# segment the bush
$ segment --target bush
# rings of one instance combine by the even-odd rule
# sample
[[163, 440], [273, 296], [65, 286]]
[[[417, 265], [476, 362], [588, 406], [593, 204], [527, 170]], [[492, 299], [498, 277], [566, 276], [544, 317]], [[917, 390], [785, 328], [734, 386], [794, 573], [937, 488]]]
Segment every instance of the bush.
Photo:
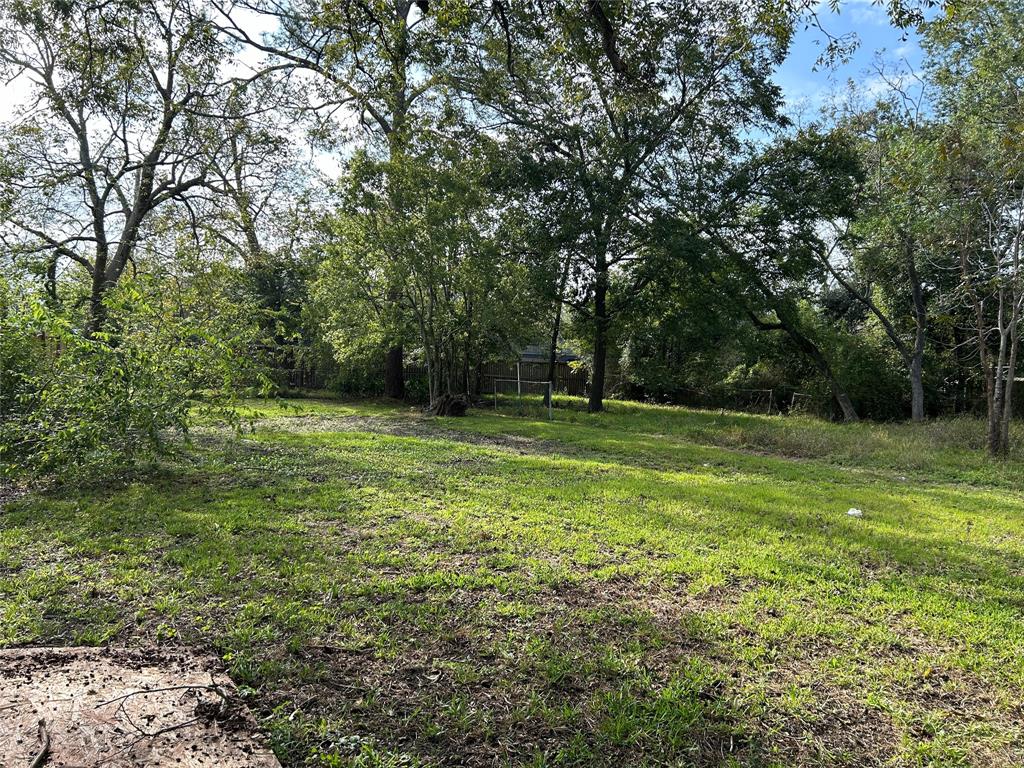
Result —
[[337, 395], [356, 397], [371, 397], [383, 395], [383, 354], [368, 354], [363, 356], [345, 358], [338, 362], [333, 363], [336, 370], [327, 382], [327, 388]]
[[187, 432], [190, 417], [198, 410], [213, 410], [231, 416], [231, 403], [251, 386], [264, 388], [270, 383], [253, 353], [259, 342], [251, 308], [216, 289], [216, 275], [203, 275], [187, 289], [169, 290], [167, 286], [143, 281], [126, 282], [107, 298], [109, 318], [103, 333], [84, 334], [81, 319], [47, 305], [37, 296], [16, 293], [9, 285], [0, 288], [0, 477], [33, 476], [129, 464], [136, 459], [167, 451], [169, 434]]

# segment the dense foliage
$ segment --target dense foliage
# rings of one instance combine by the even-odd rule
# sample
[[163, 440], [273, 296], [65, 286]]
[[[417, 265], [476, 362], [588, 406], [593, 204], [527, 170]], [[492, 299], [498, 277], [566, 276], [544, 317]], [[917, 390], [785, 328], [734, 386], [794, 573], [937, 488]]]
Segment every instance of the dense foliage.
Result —
[[169, 281], [143, 278], [123, 282], [105, 297], [106, 331], [83, 333], [78, 317], [50, 306], [38, 295], [19, 293], [4, 283], [0, 303], [0, 477], [28, 470], [38, 474], [72, 474], [122, 469], [144, 456], [169, 451], [171, 434], [186, 432], [196, 408], [231, 416], [231, 403], [248, 392], [266, 391], [268, 381], [259, 361], [260, 336], [253, 304], [223, 292], [224, 269], [217, 267], [195, 277], [187, 288], [177, 291]]
[[[799, 26], [815, 19], [812, 5], [725, 1], [672, 6], [649, 0], [582, 4], [278, 0], [117, 0], [99, 5], [1, 0], [0, 73], [30, 94], [11, 113], [0, 144], [0, 257], [3, 268], [3, 454], [5, 464], [40, 471], [163, 445], [168, 428], [185, 430], [196, 403], [216, 402], [260, 380], [254, 369], [270, 366], [279, 388], [308, 387], [421, 399], [438, 413], [480, 398], [491, 364], [513, 363], [527, 347], [541, 350], [554, 383], [562, 352], [587, 371], [589, 409], [601, 411], [608, 396], [886, 420], [965, 412], [986, 413], [991, 453], [1008, 451], [1024, 297], [1020, 260], [1024, 221], [1022, 3], [888, 4], [891, 19], [919, 35], [927, 56], [923, 72], [880, 69], [885, 88], [838, 97], [812, 123], [793, 126], [774, 76]], [[823, 62], [844, 52], [837, 41], [822, 50]]]

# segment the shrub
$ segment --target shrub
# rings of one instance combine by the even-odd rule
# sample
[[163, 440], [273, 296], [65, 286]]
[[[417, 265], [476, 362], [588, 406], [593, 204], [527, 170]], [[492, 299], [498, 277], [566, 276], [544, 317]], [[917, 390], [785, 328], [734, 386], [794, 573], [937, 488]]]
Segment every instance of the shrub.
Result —
[[230, 417], [232, 403], [250, 387], [265, 388], [269, 382], [255, 354], [259, 340], [252, 308], [217, 289], [217, 275], [205, 274], [184, 289], [169, 290], [167, 285], [141, 280], [125, 282], [107, 298], [108, 321], [103, 332], [90, 335], [83, 332], [81, 319], [48, 305], [38, 296], [15, 292], [9, 285], [0, 288], [0, 477], [34, 476], [120, 466], [169, 449], [168, 435], [187, 432], [190, 418], [197, 410], [213, 410]]

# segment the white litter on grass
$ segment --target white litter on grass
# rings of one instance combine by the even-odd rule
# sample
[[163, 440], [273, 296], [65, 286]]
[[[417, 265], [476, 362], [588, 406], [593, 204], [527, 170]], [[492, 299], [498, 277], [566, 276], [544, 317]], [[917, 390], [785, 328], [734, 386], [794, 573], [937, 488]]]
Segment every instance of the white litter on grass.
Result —
[[855, 517], [862, 517], [863, 513], [860, 509], [856, 508], [850, 508], [847, 513], [848, 516]]

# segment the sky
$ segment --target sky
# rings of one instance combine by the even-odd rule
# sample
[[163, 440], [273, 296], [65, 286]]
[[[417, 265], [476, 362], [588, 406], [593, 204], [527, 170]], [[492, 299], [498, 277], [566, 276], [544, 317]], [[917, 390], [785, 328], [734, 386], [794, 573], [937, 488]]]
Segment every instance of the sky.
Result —
[[845, 89], [848, 80], [852, 80], [869, 95], [876, 95], [883, 89], [884, 83], [875, 70], [875, 61], [884, 61], [888, 66], [903, 62], [903, 68], [920, 69], [922, 53], [913, 30], [903, 30], [892, 27], [884, 7], [865, 0], [843, 0], [839, 14], [832, 13], [824, 2], [819, 7], [819, 20], [826, 31], [836, 37], [855, 32], [861, 43], [848, 63], [815, 68], [816, 61], [827, 45], [826, 35], [820, 30], [812, 27], [798, 32], [792, 44], [790, 54], [778, 71], [775, 79], [783, 90], [789, 110], [806, 119], [813, 118], [832, 92]]

